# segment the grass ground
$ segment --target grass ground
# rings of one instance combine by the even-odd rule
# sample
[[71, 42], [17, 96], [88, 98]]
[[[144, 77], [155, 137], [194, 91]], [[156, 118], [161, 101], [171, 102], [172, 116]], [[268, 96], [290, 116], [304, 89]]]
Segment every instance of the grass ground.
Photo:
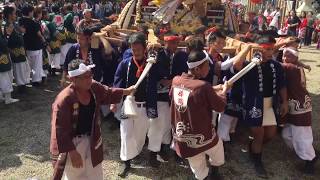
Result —
[[[29, 89], [27, 95], [15, 95], [23, 101], [16, 104], [8, 106], [0, 105], [0, 180], [22, 180], [33, 177], [38, 179], [45, 180], [50, 179], [52, 172], [49, 156], [50, 118], [51, 105], [59, 89], [57, 88], [58, 78], [49, 80], [46, 88]], [[279, 180], [320, 180], [320, 163], [317, 164], [317, 171], [315, 176], [304, 176], [296, 169], [303, 164], [295, 155], [292, 151], [288, 149], [280, 137], [278, 136], [274, 141], [266, 146], [263, 158], [266, 167], [270, 173], [270, 179]], [[317, 149], [320, 149], [320, 126], [319, 122], [320, 114], [320, 53], [312, 47], [301, 49], [300, 58], [303, 62], [312, 66], [312, 71], [307, 73], [308, 85], [308, 89], [312, 96], [313, 104], [313, 122], [314, 144]], [[228, 148], [228, 152], [225, 165], [220, 169], [226, 180], [243, 180], [258, 179], [255, 175], [247, 156], [249, 156], [240, 149], [246, 148], [242, 135], [237, 142]], [[173, 163], [162, 164], [160, 168], [156, 169], [152, 169], [146, 166], [146, 162], [142, 162], [139, 166], [134, 166], [134, 171], [129, 175], [128, 179], [136, 180], [145, 179], [151, 179], [182, 180], [189, 179], [193, 176], [190, 170], [177, 166]], [[120, 138], [118, 130], [110, 132], [108, 123], [103, 123], [103, 131], [105, 154], [103, 163], [104, 177], [107, 180], [119, 179], [117, 175], [120, 166], [119, 161]], [[147, 157], [146, 151], [144, 151], [141, 157]]]

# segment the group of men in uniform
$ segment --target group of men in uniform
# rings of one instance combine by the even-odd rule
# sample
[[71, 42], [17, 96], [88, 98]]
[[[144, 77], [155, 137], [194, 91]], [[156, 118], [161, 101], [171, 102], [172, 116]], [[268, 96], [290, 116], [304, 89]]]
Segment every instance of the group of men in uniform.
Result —
[[[261, 177], [269, 177], [261, 160], [263, 145], [271, 140], [276, 134], [277, 127], [285, 117], [289, 119], [298, 115], [304, 123], [289, 125], [283, 133], [291, 143], [299, 156], [306, 161], [305, 172], [312, 173], [317, 158], [312, 145], [312, 134], [310, 122], [310, 99], [304, 85], [299, 87], [304, 90], [304, 99], [287, 89], [288, 83], [294, 80], [285, 77], [285, 73], [296, 73], [294, 79], [301, 77], [304, 68], [295, 60], [293, 65], [283, 65], [273, 59], [276, 51], [283, 46], [288, 46], [293, 43], [292, 39], [285, 40], [282, 44], [276, 43], [274, 37], [267, 35], [259, 36], [256, 42], [262, 55], [262, 61], [234, 84], [229, 84], [227, 80], [249, 64], [246, 57], [253, 45], [248, 45], [234, 57], [222, 57], [221, 53], [225, 45], [226, 36], [218, 29], [210, 29], [206, 39], [209, 50], [205, 51], [203, 41], [193, 37], [188, 44], [189, 52], [177, 49], [181, 37], [167, 32], [162, 39], [164, 47], [157, 49], [157, 61], [151, 68], [146, 77], [137, 88], [133, 87], [141, 76], [147, 64], [148, 54], [148, 47], [146, 34], [139, 32], [131, 34], [128, 40], [130, 49], [118, 65], [114, 78], [113, 89], [100, 84], [101, 58], [97, 52], [90, 47], [90, 33], [82, 32], [77, 32], [78, 44], [73, 45], [69, 50], [64, 67], [65, 78], [70, 77], [71, 84], [59, 94], [53, 105], [51, 143], [50, 149], [54, 160], [55, 177], [70, 179], [102, 179], [102, 172], [101, 163], [103, 159], [100, 112], [101, 105], [110, 104], [110, 110], [119, 114], [121, 139], [120, 158], [123, 163], [119, 176], [125, 178], [131, 170], [132, 159], [138, 158], [146, 143], [149, 154], [149, 166], [154, 167], [159, 167], [160, 161], [167, 161], [170, 148], [174, 150], [177, 156], [188, 161], [192, 171], [197, 179], [219, 179], [218, 167], [225, 163], [223, 141], [230, 141], [230, 133], [234, 132], [237, 122], [243, 123], [249, 127], [252, 138], [249, 142], [250, 157], [253, 161], [257, 175]], [[133, 95], [137, 112], [135, 117], [126, 115], [121, 104], [122, 96]], [[295, 138], [298, 131], [304, 131], [308, 141]], [[296, 51], [287, 49], [284, 53], [284, 59], [291, 58]], [[309, 128], [298, 128], [305, 125]], [[286, 123], [298, 122], [293, 120]], [[284, 60], [288, 63], [293, 62]]]
[[13, 3], [1, 7], [1, 14], [3, 14], [3, 18], [1, 18], [1, 30], [0, 35], [2, 47], [1, 50], [2, 63], [0, 63], [1, 74], [0, 91], [1, 92], [0, 99], [4, 99], [6, 104], [10, 104], [19, 101], [16, 99], [11, 98], [12, 86], [13, 78], [18, 86], [18, 92], [23, 93], [26, 91], [26, 85], [31, 84], [34, 86], [38, 86], [45, 81], [48, 71], [54, 76], [64, 63], [68, 50], [73, 44], [77, 42], [75, 31], [76, 26], [79, 21], [78, 16], [73, 13], [73, 7], [71, 4], [67, 4], [61, 9], [66, 10], [65, 16], [63, 16], [58, 6], [52, 5], [52, 10], [50, 14], [47, 9], [40, 6], [34, 7], [26, 3], [20, 10], [23, 17], [17, 17], [17, 10]]

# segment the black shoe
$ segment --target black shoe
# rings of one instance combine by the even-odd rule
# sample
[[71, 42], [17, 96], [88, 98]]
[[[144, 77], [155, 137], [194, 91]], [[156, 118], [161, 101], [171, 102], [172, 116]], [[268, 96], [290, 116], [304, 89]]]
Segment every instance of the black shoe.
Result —
[[46, 85], [47, 83], [47, 77], [42, 77], [42, 82], [39, 84], [43, 85]]
[[252, 157], [254, 161], [255, 170], [256, 174], [258, 177], [267, 179], [268, 177], [267, 171], [265, 169], [261, 159], [262, 158], [262, 154], [260, 153], [252, 153]]
[[123, 167], [121, 169], [119, 174], [118, 175], [119, 177], [124, 178], [128, 176], [128, 174], [131, 169], [131, 163], [129, 159], [128, 161], [124, 161]]
[[209, 176], [207, 176], [211, 178], [209, 179], [218, 180], [223, 180], [223, 176], [219, 173], [219, 168], [215, 166], [211, 166], [211, 172]]
[[311, 161], [304, 161], [306, 162], [303, 170], [303, 173], [310, 175], [314, 175], [315, 171], [315, 163], [317, 162], [318, 158], [318, 156], [317, 156]]
[[52, 68], [50, 66], [48, 69], [48, 74], [51, 75], [52, 73]]
[[159, 153], [158, 154], [161, 158], [163, 161], [168, 162], [170, 158], [169, 153], [170, 149], [170, 145], [164, 144], [162, 144], [161, 147], [161, 149]]
[[57, 71], [56, 68], [52, 68], [51, 71], [51, 76], [54, 76], [52, 77], [57, 76], [56, 71]]
[[185, 168], [189, 168], [188, 162], [182, 158], [180, 157], [175, 153], [175, 160], [178, 166], [184, 167]]
[[41, 85], [41, 83], [39, 82], [32, 82], [32, 86], [35, 87], [40, 87]]
[[235, 133], [231, 133], [229, 134], [230, 138], [230, 144], [234, 144], [236, 141], [236, 134]]
[[149, 165], [154, 168], [158, 168], [160, 165], [160, 163], [157, 159], [157, 152], [154, 152], [150, 151], [149, 158]]

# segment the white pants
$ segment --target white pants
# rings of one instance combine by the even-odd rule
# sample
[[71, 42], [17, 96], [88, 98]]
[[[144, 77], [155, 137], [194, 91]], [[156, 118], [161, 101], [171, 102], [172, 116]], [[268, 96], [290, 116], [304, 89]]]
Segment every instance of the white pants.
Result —
[[83, 162], [83, 167], [81, 168], [73, 168], [69, 155], [68, 155], [66, 164], [63, 177], [63, 180], [102, 180], [103, 178], [102, 164], [101, 163], [95, 167], [92, 166], [91, 156], [90, 143], [90, 136], [84, 136], [82, 137], [77, 137], [73, 139], [73, 142], [76, 147], [77, 152], [80, 154]]
[[49, 54], [49, 63], [51, 67], [51, 68], [60, 69], [60, 63], [61, 53], [56, 53], [58, 54]]
[[43, 63], [42, 48], [41, 50], [31, 51], [26, 51], [27, 57], [30, 67], [32, 74], [32, 82], [40, 82], [42, 81], [42, 77], [45, 77], [45, 74], [43, 70]]
[[162, 143], [166, 144], [170, 144], [171, 142], [171, 122], [169, 102], [157, 102], [158, 112], [158, 118], [150, 120], [150, 125], [148, 133], [149, 142], [148, 147], [149, 150], [155, 152], [159, 152], [161, 148]]
[[218, 142], [215, 146], [208, 150], [195, 156], [188, 158], [187, 158], [190, 165], [192, 171], [197, 179], [202, 180], [208, 176], [209, 171], [209, 167], [207, 166], [206, 155], [210, 156], [209, 157], [209, 161], [212, 166], [219, 166], [223, 165], [225, 161], [224, 156], [224, 149], [223, 144], [221, 139], [220, 138]]
[[61, 50], [60, 56], [61, 54], [60, 61], [60, 65], [63, 65], [65, 61], [66, 57], [67, 54], [70, 48], [73, 44], [72, 43], [68, 43], [66, 44], [61, 46], [60, 50]]
[[3, 94], [7, 93], [11, 93], [13, 91], [12, 82], [12, 70], [4, 72], [0, 72], [0, 92], [4, 93]]
[[285, 142], [290, 148], [294, 149], [296, 153], [302, 160], [306, 160], [310, 161], [314, 159], [315, 157], [315, 151], [313, 145], [313, 137], [312, 130], [311, 126], [297, 126], [290, 124], [286, 124], [282, 131], [282, 136], [285, 141]]
[[13, 63], [13, 72], [16, 83], [19, 86], [28, 84], [30, 80], [30, 69], [29, 65], [27, 61], [23, 62], [17, 63]]
[[218, 127], [217, 132], [219, 137], [224, 141], [230, 141], [230, 133], [234, 133], [237, 124], [238, 118], [236, 117], [231, 116], [224, 113], [220, 113], [219, 116], [218, 123]]
[[120, 157], [122, 161], [125, 161], [130, 160], [139, 155], [143, 148], [148, 130], [149, 126], [149, 119], [147, 116], [146, 112], [146, 108], [142, 107], [138, 108], [137, 109], [137, 116], [135, 117], [131, 117], [127, 119], [122, 119], [120, 125], [121, 142]]

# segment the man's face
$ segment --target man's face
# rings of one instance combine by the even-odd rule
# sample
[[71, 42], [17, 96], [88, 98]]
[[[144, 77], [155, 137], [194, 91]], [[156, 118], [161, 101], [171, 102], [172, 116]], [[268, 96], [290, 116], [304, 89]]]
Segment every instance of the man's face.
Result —
[[273, 58], [274, 50], [274, 45], [271, 45], [267, 47], [262, 47], [261, 50], [263, 58], [263, 61], [267, 61]]
[[92, 17], [91, 12], [89, 11], [84, 14], [84, 18], [87, 20], [90, 20]]
[[298, 57], [297, 57], [290, 53], [286, 52], [285, 54], [284, 52], [282, 59], [284, 60], [282, 61], [286, 63], [290, 63], [294, 64], [298, 61]]
[[175, 41], [169, 41], [165, 42], [165, 45], [166, 49], [167, 49], [173, 53], [176, 52], [176, 51], [178, 47], [179, 41], [177, 40], [173, 40]]
[[71, 79], [73, 82], [76, 88], [80, 89], [81, 90], [89, 90], [91, 87], [92, 83], [92, 79], [93, 75], [91, 71], [89, 71], [79, 76], [71, 78]]
[[77, 36], [77, 40], [81, 47], [82, 45], [84, 47], [89, 45], [91, 40], [91, 37], [89, 36], [87, 36], [82, 33], [78, 33]]
[[140, 43], [134, 43], [130, 45], [132, 46], [131, 47], [133, 54], [133, 55], [136, 60], [143, 60], [145, 56], [146, 48]]
[[220, 38], [218, 37], [215, 42], [214, 41], [211, 45], [211, 48], [215, 49], [218, 53], [220, 53], [226, 45], [226, 42], [224, 38]]

